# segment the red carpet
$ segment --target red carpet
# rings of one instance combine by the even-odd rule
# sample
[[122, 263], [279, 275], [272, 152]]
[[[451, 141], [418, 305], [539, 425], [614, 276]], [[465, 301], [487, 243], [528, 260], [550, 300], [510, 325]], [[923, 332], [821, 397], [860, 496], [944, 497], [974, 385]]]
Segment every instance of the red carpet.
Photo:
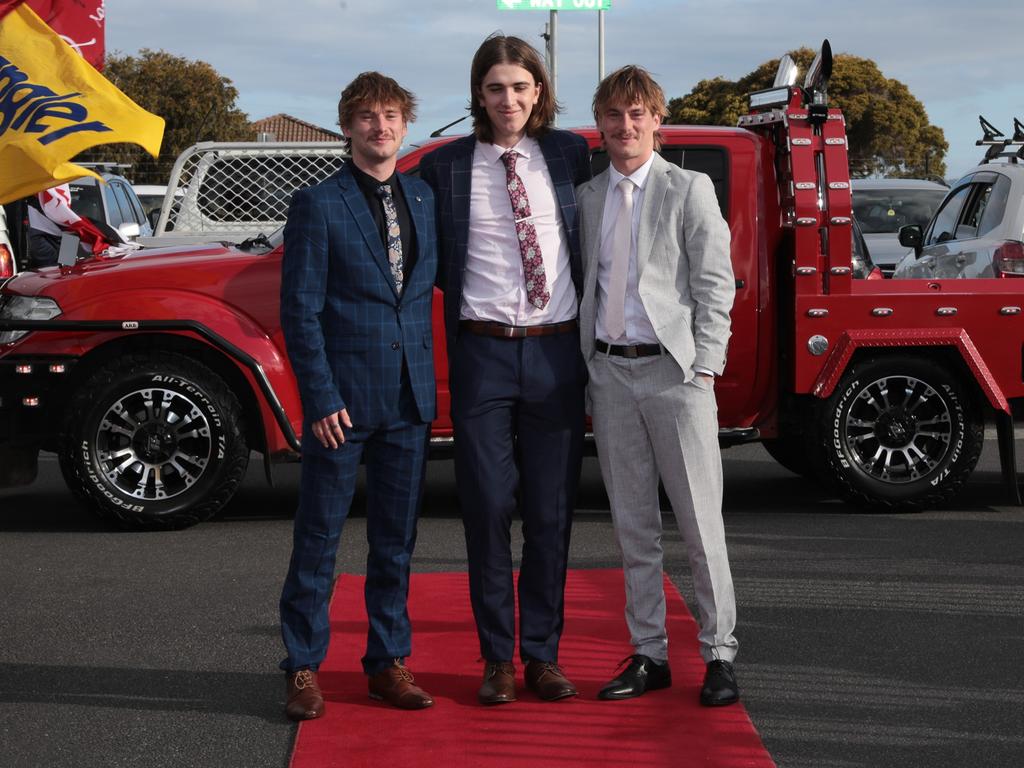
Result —
[[[596, 700], [596, 693], [630, 649], [623, 616], [624, 597], [621, 570], [570, 571], [566, 591], [566, 626], [560, 652], [562, 667], [580, 690], [580, 697], [562, 702], [544, 703], [522, 687], [522, 667], [518, 664], [519, 701], [508, 705], [482, 708], [475, 699], [482, 669], [470, 608], [466, 573], [413, 574], [409, 607], [414, 628], [413, 655], [407, 660], [419, 684], [435, 698], [434, 708], [406, 713], [369, 699], [359, 660], [365, 647], [366, 620], [363, 605], [363, 577], [343, 575], [331, 606], [332, 643], [320, 676], [327, 704], [326, 717], [299, 725], [290, 768], [362, 767], [407, 768], [618, 766], [733, 768], [775, 768], [742, 705], [707, 710], [696, 701], [704, 669], [696, 644], [696, 626], [674, 585], [666, 578], [673, 687], [628, 701], [606, 702]], [[738, 670], [742, 694], [742, 663]]]

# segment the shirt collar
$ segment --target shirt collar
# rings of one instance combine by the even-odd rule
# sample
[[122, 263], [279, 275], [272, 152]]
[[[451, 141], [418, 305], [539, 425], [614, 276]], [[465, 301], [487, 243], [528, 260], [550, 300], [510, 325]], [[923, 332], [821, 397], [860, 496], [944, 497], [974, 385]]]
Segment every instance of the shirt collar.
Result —
[[390, 185], [394, 194], [398, 185], [395, 172], [386, 181], [380, 181], [363, 171], [354, 163], [350, 163], [351, 171], [360, 188], [366, 192], [372, 194], [376, 194], [377, 189], [384, 184]]
[[653, 152], [647, 161], [631, 174], [627, 176], [619, 172], [613, 165], [609, 164], [609, 189], [615, 188], [623, 178], [629, 178], [637, 188], [642, 190], [644, 187], [654, 160], [655, 153]]
[[[492, 164], [501, 162], [501, 157], [506, 153], [507, 149], [491, 143], [478, 142], [478, 146], [488, 164]], [[529, 136], [525, 136], [515, 145], [511, 149], [517, 151], [517, 154], [525, 159], [529, 159], [532, 152], [536, 150], [538, 146], [535, 140]]]

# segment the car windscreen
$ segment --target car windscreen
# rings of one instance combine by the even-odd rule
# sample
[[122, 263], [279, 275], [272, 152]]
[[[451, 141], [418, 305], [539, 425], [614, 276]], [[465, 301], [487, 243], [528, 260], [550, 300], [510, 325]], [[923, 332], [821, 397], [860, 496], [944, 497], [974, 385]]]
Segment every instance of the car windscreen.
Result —
[[933, 214], [946, 195], [947, 190], [939, 189], [912, 189], [864, 190], [854, 189], [853, 206], [854, 212], [865, 234], [897, 233], [900, 227], [910, 224], [917, 224], [923, 228], [927, 226]]

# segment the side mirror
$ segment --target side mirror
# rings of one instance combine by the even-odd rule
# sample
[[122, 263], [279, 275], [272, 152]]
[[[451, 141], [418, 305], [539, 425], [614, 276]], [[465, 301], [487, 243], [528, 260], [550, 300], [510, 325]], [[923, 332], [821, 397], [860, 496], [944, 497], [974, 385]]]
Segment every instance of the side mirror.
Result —
[[923, 234], [921, 226], [916, 224], [901, 226], [898, 233], [898, 239], [900, 244], [905, 247], [911, 248], [915, 251], [915, 255], [919, 256], [922, 250]]
[[161, 208], [158, 207], [149, 211], [148, 216], [148, 220], [154, 233], [156, 232], [157, 226], [160, 216], [161, 212]]
[[117, 228], [118, 233], [119, 233], [124, 241], [128, 241], [139, 237], [141, 233], [140, 225], [136, 222], [129, 222], [123, 224]]

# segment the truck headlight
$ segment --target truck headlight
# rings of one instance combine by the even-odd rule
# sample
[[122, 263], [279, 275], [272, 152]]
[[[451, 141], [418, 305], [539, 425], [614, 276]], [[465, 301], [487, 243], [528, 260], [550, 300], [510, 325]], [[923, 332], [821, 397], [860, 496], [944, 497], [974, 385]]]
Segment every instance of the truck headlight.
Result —
[[[11, 294], [0, 295], [0, 320], [49, 320], [60, 315], [62, 311], [54, 299], [43, 297], [23, 296]], [[27, 335], [30, 331], [19, 330], [15, 331], [0, 331], [0, 344], [10, 344]]]

